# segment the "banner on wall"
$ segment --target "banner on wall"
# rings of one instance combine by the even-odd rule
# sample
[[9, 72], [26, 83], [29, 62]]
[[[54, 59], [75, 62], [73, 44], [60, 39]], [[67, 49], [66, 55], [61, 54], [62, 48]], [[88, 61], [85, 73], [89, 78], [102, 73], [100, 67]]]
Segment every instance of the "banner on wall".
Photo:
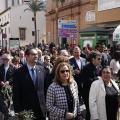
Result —
[[13, 49], [19, 49], [20, 44], [19, 39], [20, 38], [9, 38], [9, 48], [11, 49], [15, 48]]

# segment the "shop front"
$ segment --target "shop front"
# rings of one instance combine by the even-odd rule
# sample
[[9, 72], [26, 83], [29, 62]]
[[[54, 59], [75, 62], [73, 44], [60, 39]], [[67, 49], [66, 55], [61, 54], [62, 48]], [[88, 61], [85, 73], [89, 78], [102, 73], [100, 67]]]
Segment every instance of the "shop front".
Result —
[[109, 31], [103, 28], [99, 27], [95, 25], [93, 25], [89, 27], [81, 30], [79, 31], [80, 35], [80, 44], [81, 50], [84, 46], [85, 48], [88, 43], [92, 49], [94, 49], [97, 43], [102, 44], [106, 46], [108, 46], [108, 41]]

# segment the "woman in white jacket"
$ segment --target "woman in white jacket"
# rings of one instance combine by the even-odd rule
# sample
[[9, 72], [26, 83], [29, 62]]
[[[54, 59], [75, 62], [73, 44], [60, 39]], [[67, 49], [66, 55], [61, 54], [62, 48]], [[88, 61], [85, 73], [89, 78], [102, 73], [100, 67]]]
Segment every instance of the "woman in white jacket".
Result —
[[113, 75], [117, 75], [117, 74], [120, 69], [120, 51], [115, 51], [113, 55], [113, 57], [111, 61], [110, 62], [110, 67], [111, 65]]
[[117, 120], [118, 101], [118, 95], [119, 89], [117, 84], [112, 80], [111, 79], [111, 70], [109, 66], [105, 66], [107, 67], [103, 67], [103, 69], [101, 71], [101, 77], [99, 79], [92, 83], [90, 90], [89, 97], [89, 106], [91, 118], [91, 120]]

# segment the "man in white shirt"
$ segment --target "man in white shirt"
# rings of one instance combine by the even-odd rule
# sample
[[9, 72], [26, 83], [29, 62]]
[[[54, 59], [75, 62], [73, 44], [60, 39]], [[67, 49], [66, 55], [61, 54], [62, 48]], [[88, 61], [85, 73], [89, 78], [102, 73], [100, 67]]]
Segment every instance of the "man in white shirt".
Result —
[[73, 50], [73, 55], [74, 57], [70, 59], [69, 59], [71, 67], [72, 65], [75, 72], [75, 74], [73, 76], [78, 85], [79, 96], [79, 100], [81, 98], [82, 88], [82, 81], [80, 75], [81, 70], [83, 67], [84, 65], [85, 67], [86, 61], [87, 60], [81, 57], [80, 56], [81, 52], [80, 48], [76, 46]]

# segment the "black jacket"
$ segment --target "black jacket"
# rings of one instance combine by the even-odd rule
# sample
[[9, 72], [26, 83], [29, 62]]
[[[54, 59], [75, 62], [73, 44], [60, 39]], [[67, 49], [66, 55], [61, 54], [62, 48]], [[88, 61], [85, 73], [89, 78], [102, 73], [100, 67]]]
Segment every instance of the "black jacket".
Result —
[[90, 97], [89, 96], [89, 92], [92, 82], [93, 82], [98, 79], [98, 75], [96, 71], [96, 65], [95, 67], [92, 63], [88, 63], [86, 66], [85, 65], [81, 71], [81, 77], [83, 85], [83, 93], [86, 98]]
[[14, 108], [15, 112], [19, 112], [25, 110], [29, 110], [31, 109], [34, 113], [35, 118], [36, 116], [36, 120], [41, 120], [41, 116], [43, 116], [45, 117], [46, 110], [45, 101], [45, 95], [44, 90], [45, 80], [44, 82], [45, 76], [45, 72], [43, 67], [38, 65], [36, 65], [37, 82], [37, 84], [36, 88], [29, 73], [29, 71], [27, 67], [27, 65], [25, 65], [15, 71], [14, 73], [13, 88], [13, 100]]

